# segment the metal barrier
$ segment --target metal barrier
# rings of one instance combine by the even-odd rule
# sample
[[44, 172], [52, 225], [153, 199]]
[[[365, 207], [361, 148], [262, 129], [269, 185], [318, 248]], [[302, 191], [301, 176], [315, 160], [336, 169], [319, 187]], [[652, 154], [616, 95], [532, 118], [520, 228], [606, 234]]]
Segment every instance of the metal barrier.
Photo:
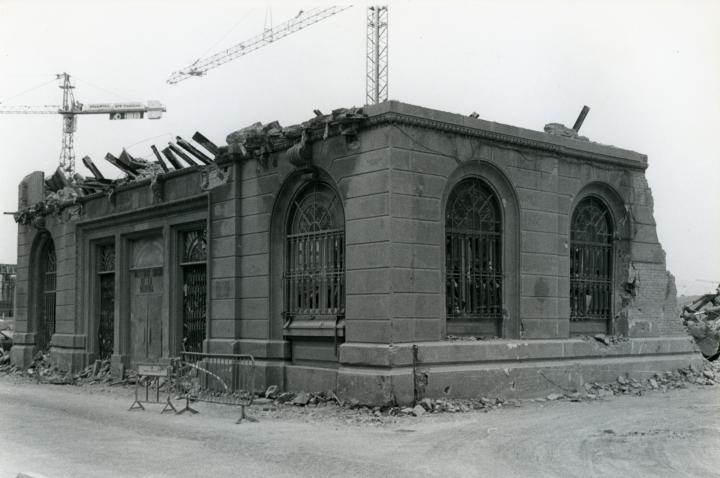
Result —
[[[162, 409], [161, 414], [171, 411], [178, 412], [170, 400], [170, 392], [168, 389], [167, 397], [164, 402], [160, 400], [161, 379], [171, 380], [171, 367], [154, 364], [137, 364], [137, 378], [135, 384], [135, 392], [134, 396], [135, 400], [128, 410], [145, 410], [143, 403], [165, 403], [165, 407]], [[145, 396], [143, 401], [138, 393], [141, 380], [144, 380]], [[155, 391], [155, 398], [153, 401], [150, 397], [149, 391], [152, 386]]]
[[177, 413], [181, 414], [187, 411], [194, 414], [198, 412], [190, 407], [190, 401], [200, 401], [239, 406], [241, 407], [241, 415], [236, 423], [241, 423], [243, 419], [253, 421], [258, 421], [246, 415], [245, 408], [251, 405], [254, 397], [255, 363], [252, 355], [230, 354], [211, 354], [191, 352], [183, 352], [176, 373], [176, 386], [185, 399], [186, 403], [184, 408]]

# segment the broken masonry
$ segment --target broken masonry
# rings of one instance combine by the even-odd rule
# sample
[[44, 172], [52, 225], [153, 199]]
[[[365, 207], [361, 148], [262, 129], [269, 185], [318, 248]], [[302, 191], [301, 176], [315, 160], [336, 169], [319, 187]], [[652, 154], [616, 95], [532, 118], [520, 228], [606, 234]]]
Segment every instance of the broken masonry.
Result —
[[649, 160], [643, 154], [591, 141], [577, 134], [585, 112], [572, 128], [550, 123], [544, 131], [535, 131], [392, 101], [365, 107], [319, 112], [303, 124], [256, 123], [227, 135], [225, 146], [216, 145], [200, 133], [150, 148], [151, 162], [122, 151], [104, 157], [125, 176], [117, 180], [106, 179], [90, 158], [82, 159], [92, 176], [32, 173], [19, 184], [17, 314], [12, 366], [28, 367], [40, 350], [56, 368], [76, 374], [98, 360], [108, 361], [112, 377], [145, 363], [167, 363], [182, 353], [251, 354], [256, 360], [256, 385], [260, 391], [277, 384], [278, 393], [325, 390], [342, 400], [378, 405], [417, 405], [425, 399], [455, 399], [489, 396], [508, 398], [581, 392], [585, 384], [614, 381], [618, 375], [644, 381], [658, 373], [697, 365], [703, 360], [674, 313], [677, 293], [655, 230], [652, 194], [644, 174]]

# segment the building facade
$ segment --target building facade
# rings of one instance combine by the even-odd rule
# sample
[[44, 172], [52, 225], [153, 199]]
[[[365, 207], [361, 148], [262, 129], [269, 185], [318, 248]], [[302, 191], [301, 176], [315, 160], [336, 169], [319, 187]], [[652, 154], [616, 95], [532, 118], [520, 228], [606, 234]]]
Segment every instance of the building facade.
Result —
[[60, 367], [75, 370], [98, 358], [110, 358], [115, 370], [140, 363], [167, 361], [184, 350], [252, 354], [256, 359], [258, 387], [275, 384], [289, 390], [332, 390], [367, 403], [410, 402], [414, 396], [520, 396], [581, 387], [585, 381], [613, 380], [620, 374], [645, 376], [701, 360], [675, 313], [675, 288], [655, 231], [652, 196], [645, 177], [646, 156], [622, 149], [390, 101], [358, 110], [340, 110], [291, 128], [259, 124], [231, 134], [212, 164], [182, 169], [112, 187], [112, 193], [89, 194], [52, 208], [37, 208], [46, 195], [43, 173], [31, 173], [20, 186], [15, 347], [12, 351], [15, 363], [27, 366], [36, 350], [45, 348]]
[[16, 264], [0, 264], [0, 318], [13, 318], [14, 310], [15, 280], [16, 280]]

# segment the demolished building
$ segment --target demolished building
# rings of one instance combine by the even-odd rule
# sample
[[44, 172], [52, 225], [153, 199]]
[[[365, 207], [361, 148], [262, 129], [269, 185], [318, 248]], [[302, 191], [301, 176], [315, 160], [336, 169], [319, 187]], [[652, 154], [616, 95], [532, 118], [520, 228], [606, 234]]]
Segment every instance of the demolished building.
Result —
[[293, 127], [257, 124], [231, 134], [221, 149], [206, 141], [201, 159], [184, 167], [172, 150], [150, 165], [128, 158], [107, 158], [125, 170], [129, 178], [119, 181], [49, 181], [39, 171], [26, 177], [20, 186], [18, 225], [17, 312], [13, 363], [27, 366], [38, 349], [46, 349], [59, 368], [78, 370], [99, 357], [111, 357], [114, 371], [148, 362], [166, 362], [184, 350], [254, 355], [258, 388], [274, 384], [288, 390], [331, 390], [366, 403], [410, 402], [417, 396], [526, 396], [551, 391], [578, 389], [586, 382], [613, 380], [619, 375], [645, 376], [698, 363], [702, 359], [675, 314], [675, 288], [656, 234], [652, 196], [645, 177], [646, 155], [589, 141], [583, 137], [524, 129], [391, 101], [361, 109], [338, 110]]

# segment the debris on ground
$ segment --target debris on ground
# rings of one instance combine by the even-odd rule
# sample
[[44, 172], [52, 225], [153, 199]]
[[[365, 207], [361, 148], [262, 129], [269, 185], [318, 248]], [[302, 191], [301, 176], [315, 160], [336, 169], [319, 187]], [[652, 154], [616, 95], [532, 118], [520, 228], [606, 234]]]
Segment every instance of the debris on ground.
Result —
[[[356, 400], [341, 401], [332, 391], [319, 393], [299, 392], [285, 392], [275, 394], [276, 386], [270, 386], [266, 392], [259, 393], [260, 400], [256, 399], [253, 405], [269, 416], [287, 416], [287, 414], [309, 414], [306, 419], [313, 419], [319, 417], [317, 409], [323, 409], [322, 415], [333, 414], [344, 414], [347, 423], [380, 424], [389, 419], [408, 417], [419, 417], [442, 413], [463, 413], [473, 411], [489, 412], [497, 409], [520, 406], [524, 402], [549, 402], [564, 401], [575, 402], [601, 400], [620, 395], [628, 395], [641, 396], [650, 391], [665, 392], [669, 390], [686, 388], [690, 385], [710, 386], [720, 383], [720, 364], [705, 362], [704, 366], [693, 368], [689, 367], [655, 374], [642, 380], [626, 375], [619, 376], [611, 383], [588, 382], [579, 390], [556, 392], [543, 397], [525, 400], [481, 397], [471, 399], [423, 398], [411, 406], [364, 406]], [[274, 398], [267, 397], [267, 391], [271, 391]], [[611, 344], [614, 339], [608, 335]]]
[[681, 318], [686, 328], [697, 344], [702, 354], [709, 360], [716, 360], [720, 354], [720, 284], [715, 293], [707, 294], [701, 296], [690, 304], [685, 306], [681, 314]]
[[493, 336], [462, 336], [448, 335], [446, 339], [449, 341], [478, 341], [495, 340], [499, 340], [501, 337]]
[[[256, 394], [251, 411], [262, 418], [293, 418], [302, 420], [335, 419], [342, 420], [347, 424], [380, 425], [396, 421], [448, 413], [454, 414], [475, 411], [489, 412], [499, 409], [520, 406], [524, 403], [581, 402], [607, 399], [620, 395], [641, 396], [652, 391], [659, 392], [687, 388], [691, 385], [702, 386], [712, 386], [720, 382], [720, 362], [705, 361], [703, 365], [658, 373], [643, 379], [636, 378], [629, 375], [620, 375], [612, 383], [586, 382], [579, 390], [559, 390], [542, 397], [522, 400], [483, 396], [465, 399], [437, 398], [424, 397], [409, 406], [393, 404], [382, 406], [367, 406], [354, 399], [342, 400], [332, 391], [316, 392], [281, 392], [278, 385], [271, 385]], [[44, 383], [73, 385], [110, 388], [115, 385], [135, 386], [137, 375], [133, 370], [126, 370], [123, 378], [112, 377], [109, 360], [97, 360], [74, 375], [57, 369], [50, 361], [48, 353], [38, 353], [34, 358], [32, 365], [24, 370], [19, 369], [0, 357], [0, 374], [10, 374]], [[160, 390], [167, 390], [172, 383], [164, 382]]]
[[9, 353], [4, 355], [8, 360], [0, 359], [0, 373], [17, 375], [25, 377], [33, 377], [37, 382], [64, 385], [82, 385], [105, 384], [114, 385], [118, 383], [135, 383], [136, 377], [136, 372], [131, 370], [119, 381], [110, 374], [110, 360], [97, 360], [80, 371], [74, 374], [61, 370], [51, 362], [49, 352], [37, 352], [31, 364], [25, 369], [21, 369], [9, 363]]

